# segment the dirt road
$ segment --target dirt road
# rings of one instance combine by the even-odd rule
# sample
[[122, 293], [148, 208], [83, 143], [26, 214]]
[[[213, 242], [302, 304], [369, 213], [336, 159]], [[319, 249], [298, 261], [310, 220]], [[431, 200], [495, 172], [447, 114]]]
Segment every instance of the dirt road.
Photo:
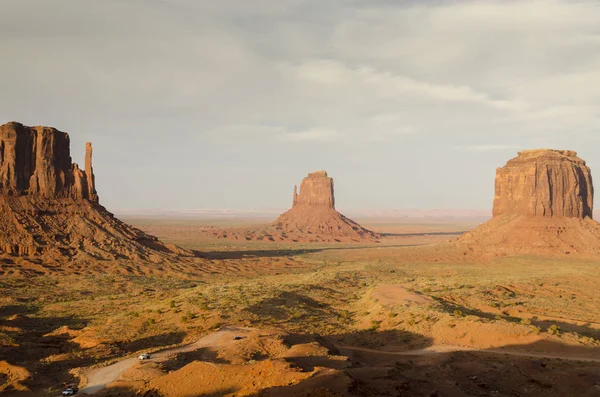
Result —
[[[217, 331], [204, 337], [193, 343], [178, 347], [164, 350], [152, 353], [150, 361], [161, 361], [167, 359], [173, 355], [180, 353], [195, 351], [201, 348], [222, 346], [230, 343], [234, 343], [234, 336], [245, 336], [254, 330], [249, 328], [225, 327]], [[126, 359], [105, 367], [90, 369], [82, 372], [83, 377], [87, 380], [86, 386], [80, 389], [80, 393], [94, 394], [104, 389], [109, 384], [119, 379], [122, 374], [139, 362], [139, 358], [135, 357]]]
[[[488, 350], [448, 345], [435, 345], [427, 348], [400, 352], [370, 349], [352, 346], [338, 346], [343, 355], [344, 351], [353, 352], [362, 352], [381, 355], [416, 356], [424, 356], [464, 351], [481, 352], [495, 354], [537, 358], [556, 359], [575, 361], [600, 362], [600, 357], [559, 355], [547, 354], [535, 352], [524, 352], [495, 349]], [[206, 347], [221, 347], [235, 342], [234, 336], [246, 336], [256, 330], [249, 328], [225, 327], [200, 339], [194, 343], [179, 347], [164, 350], [152, 353], [152, 358], [148, 361], [161, 361], [167, 359], [175, 354], [194, 351]], [[109, 384], [119, 379], [122, 374], [140, 361], [136, 357], [126, 359], [105, 367], [92, 369], [81, 372], [87, 380], [86, 386], [81, 389], [81, 393], [94, 394], [102, 390]]]

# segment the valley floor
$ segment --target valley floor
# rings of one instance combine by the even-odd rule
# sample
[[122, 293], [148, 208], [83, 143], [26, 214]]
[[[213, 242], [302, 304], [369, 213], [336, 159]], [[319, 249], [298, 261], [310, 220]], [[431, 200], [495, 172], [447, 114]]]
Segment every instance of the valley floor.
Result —
[[[387, 235], [379, 244], [298, 244], [212, 239], [206, 225], [140, 221], [137, 226], [165, 241], [205, 253], [203, 268], [190, 277], [91, 272], [3, 276], [0, 281], [0, 392], [8, 396], [55, 396], [69, 384], [81, 385], [80, 395], [165, 397], [242, 396], [600, 396], [600, 258], [577, 256], [474, 257], [445, 243], [473, 224], [432, 224], [364, 225]], [[152, 358], [144, 363], [135, 358], [142, 353], [151, 353]]]

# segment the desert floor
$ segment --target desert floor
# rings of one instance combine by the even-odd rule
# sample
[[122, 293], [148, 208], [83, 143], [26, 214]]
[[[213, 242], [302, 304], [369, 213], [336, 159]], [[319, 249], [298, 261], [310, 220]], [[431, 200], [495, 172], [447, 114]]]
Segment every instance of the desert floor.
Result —
[[[385, 221], [356, 219], [366, 227], [385, 235], [379, 244], [301, 244], [214, 239], [214, 229], [258, 225], [265, 220], [197, 220], [132, 218], [124, 220], [168, 242], [204, 253], [201, 276], [141, 276], [116, 271], [4, 276], [0, 279], [0, 393], [9, 396], [57, 396], [65, 385], [74, 384], [82, 388], [80, 395], [168, 397], [239, 396], [600, 396], [600, 258], [577, 256], [474, 257], [446, 242], [477, 225], [476, 221], [419, 220]], [[135, 357], [144, 352], [152, 353], [152, 359], [142, 363]]]

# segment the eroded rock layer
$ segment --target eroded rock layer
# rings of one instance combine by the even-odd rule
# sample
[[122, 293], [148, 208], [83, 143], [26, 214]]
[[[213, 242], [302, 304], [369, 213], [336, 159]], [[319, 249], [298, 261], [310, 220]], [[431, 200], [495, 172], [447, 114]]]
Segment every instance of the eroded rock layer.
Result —
[[506, 166], [498, 169], [496, 176], [493, 218], [476, 229], [465, 234], [458, 240], [459, 244], [469, 245], [469, 250], [491, 252], [499, 254], [543, 254], [600, 253], [600, 224], [592, 220], [593, 202], [593, 187], [591, 173], [585, 162], [574, 151], [544, 149], [519, 152], [518, 157], [508, 161]]
[[[9, 123], [0, 127], [0, 254], [16, 257], [27, 257], [35, 262], [49, 266], [76, 261], [81, 264], [97, 261], [135, 260], [157, 263], [167, 260], [172, 260], [178, 255], [192, 255], [173, 246], [165, 246], [158, 239], [120, 221], [98, 203], [92, 164], [92, 147], [90, 143], [86, 144], [85, 171], [72, 163], [70, 152], [70, 142], [68, 134], [49, 127], [27, 127], [17, 123]], [[12, 261], [0, 261], [9, 265]]]
[[496, 175], [496, 182], [493, 212], [494, 216], [499, 216], [505, 214], [515, 214], [535, 216], [561, 216], [579, 218], [592, 217], [593, 205], [593, 189], [591, 172], [584, 161], [578, 157], [575, 151], [542, 149], [538, 150], [521, 151], [517, 157], [507, 162], [506, 166], [498, 169]]
[[300, 187], [300, 193], [298, 193], [297, 186], [294, 186], [294, 192], [293, 207], [306, 206], [320, 208], [335, 209], [334, 188], [333, 179], [329, 177], [325, 171], [316, 171], [318, 172], [311, 173], [305, 178], [303, 180]]
[[0, 194], [7, 195], [21, 195], [38, 196], [46, 198], [63, 198], [86, 199], [93, 201], [98, 201], [95, 186], [92, 165], [92, 148], [89, 142], [86, 147], [86, 170], [81, 170], [77, 164], [72, 163], [70, 152], [70, 140], [68, 134], [49, 127], [27, 127], [15, 122], [0, 126]]
[[274, 224], [275, 229], [285, 235], [296, 235], [300, 240], [304, 236], [309, 238], [315, 236], [313, 240], [322, 241], [332, 241], [375, 239], [379, 238], [375, 233], [364, 228], [335, 210], [334, 186], [333, 179], [329, 177], [325, 171], [317, 171], [310, 174], [302, 181], [299, 194], [295, 185], [294, 190], [293, 208], [281, 215]]
[[217, 237], [238, 240], [257, 241], [323, 242], [357, 242], [367, 240], [379, 240], [379, 235], [363, 227], [335, 210], [334, 188], [333, 179], [329, 177], [325, 171], [317, 171], [308, 175], [301, 183], [299, 193], [297, 186], [294, 187], [293, 202], [292, 208], [283, 214], [272, 224], [267, 227], [261, 228], [226, 230], [217, 230], [212, 233]]

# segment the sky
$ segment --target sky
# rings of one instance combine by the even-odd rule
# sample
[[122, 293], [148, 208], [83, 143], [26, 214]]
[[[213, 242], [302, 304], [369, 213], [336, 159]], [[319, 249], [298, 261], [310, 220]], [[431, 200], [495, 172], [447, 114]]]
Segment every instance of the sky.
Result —
[[70, 133], [73, 159], [82, 165], [86, 140], [94, 143], [94, 165], [101, 202], [109, 209], [186, 208], [246, 209], [290, 207], [294, 185], [311, 171], [325, 169], [335, 179], [337, 207], [353, 209], [488, 209], [492, 206], [495, 170], [522, 149], [549, 148], [576, 150], [592, 169], [600, 174], [600, 1], [507, 0], [489, 1], [293, 0], [1, 0], [0, 11], [0, 123], [16, 120], [27, 125], [48, 125]]

